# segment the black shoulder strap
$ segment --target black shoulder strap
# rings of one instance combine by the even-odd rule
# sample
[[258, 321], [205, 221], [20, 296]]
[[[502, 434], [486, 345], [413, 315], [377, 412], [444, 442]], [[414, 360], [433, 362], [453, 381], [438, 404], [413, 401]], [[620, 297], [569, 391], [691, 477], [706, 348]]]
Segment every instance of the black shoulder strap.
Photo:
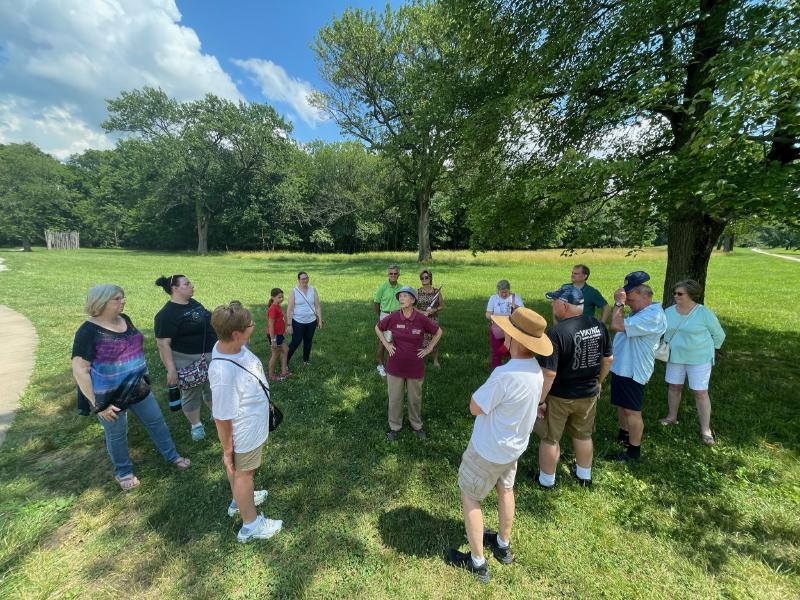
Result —
[[213, 357], [210, 362], [212, 362], [215, 360], [230, 362], [246, 372], [255, 378], [258, 382], [265, 394], [269, 402], [271, 399], [270, 393], [268, 389], [257, 375], [253, 373], [239, 363], [233, 360], [225, 358], [217, 357]]

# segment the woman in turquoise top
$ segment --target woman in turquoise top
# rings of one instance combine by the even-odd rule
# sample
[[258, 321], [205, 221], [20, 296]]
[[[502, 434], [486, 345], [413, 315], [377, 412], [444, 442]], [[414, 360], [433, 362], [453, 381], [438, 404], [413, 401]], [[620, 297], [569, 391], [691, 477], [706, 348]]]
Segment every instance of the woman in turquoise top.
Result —
[[669, 361], [667, 365], [665, 379], [668, 384], [668, 415], [659, 421], [663, 425], [676, 425], [684, 382], [688, 374], [689, 388], [694, 392], [700, 426], [700, 435], [703, 442], [712, 446], [715, 442], [710, 426], [711, 407], [708, 391], [711, 368], [715, 361], [715, 350], [721, 347], [725, 338], [725, 334], [715, 314], [705, 306], [698, 303], [702, 290], [701, 286], [694, 280], [687, 280], [677, 283], [673, 288], [673, 296], [675, 304], [665, 310], [667, 321], [667, 330], [664, 336], [670, 347]]

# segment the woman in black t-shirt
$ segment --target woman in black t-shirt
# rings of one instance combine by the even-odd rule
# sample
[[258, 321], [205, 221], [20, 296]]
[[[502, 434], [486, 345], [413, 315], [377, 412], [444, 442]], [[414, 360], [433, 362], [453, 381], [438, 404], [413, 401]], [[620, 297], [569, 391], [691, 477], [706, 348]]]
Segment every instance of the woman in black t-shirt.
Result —
[[[217, 340], [216, 334], [210, 324], [210, 313], [200, 303], [193, 299], [194, 288], [191, 282], [182, 274], [176, 274], [169, 277], [161, 276], [154, 283], [170, 295], [170, 299], [155, 316], [154, 327], [159, 354], [167, 372], [167, 383], [169, 387], [179, 386], [181, 390], [181, 399], [182, 409], [191, 426], [191, 436], [194, 441], [198, 441], [206, 437], [200, 414], [202, 401], [211, 408], [211, 391], [207, 378], [207, 363], [210, 358], [210, 352]], [[185, 373], [192, 370], [200, 379], [189, 380], [185, 377], [179, 377], [179, 372]]]
[[191, 462], [178, 454], [160, 409], [150, 389], [147, 367], [143, 351], [143, 336], [133, 325], [130, 319], [122, 313], [125, 303], [124, 291], [118, 286], [106, 284], [93, 287], [88, 294], [86, 308], [89, 318], [77, 329], [72, 350], [72, 365], [73, 375], [79, 387], [104, 429], [107, 449], [115, 469], [116, 480], [124, 491], [138, 487], [139, 481], [133, 474], [133, 466], [129, 456], [127, 437], [127, 409], [131, 410], [143, 424], [163, 458], [180, 469], [187, 469]]

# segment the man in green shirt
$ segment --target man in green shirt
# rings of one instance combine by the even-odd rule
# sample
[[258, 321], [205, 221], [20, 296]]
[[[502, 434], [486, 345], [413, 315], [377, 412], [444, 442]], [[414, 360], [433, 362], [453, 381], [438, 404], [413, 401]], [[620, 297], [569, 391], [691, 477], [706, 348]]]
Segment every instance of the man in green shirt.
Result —
[[[379, 321], [392, 312], [400, 309], [400, 304], [396, 297], [397, 291], [402, 287], [398, 282], [400, 272], [397, 265], [393, 264], [388, 267], [388, 280], [381, 283], [378, 287], [373, 298], [374, 308], [378, 321]], [[377, 362], [377, 371], [381, 377], [386, 377], [384, 366], [384, 346], [379, 340], [376, 354]]]
[[611, 307], [597, 289], [587, 284], [586, 282], [590, 274], [590, 270], [586, 265], [578, 264], [573, 267], [571, 274], [572, 285], [581, 290], [584, 298], [584, 315], [595, 317], [597, 308], [603, 309], [600, 321], [605, 324], [607, 323], [611, 312]]

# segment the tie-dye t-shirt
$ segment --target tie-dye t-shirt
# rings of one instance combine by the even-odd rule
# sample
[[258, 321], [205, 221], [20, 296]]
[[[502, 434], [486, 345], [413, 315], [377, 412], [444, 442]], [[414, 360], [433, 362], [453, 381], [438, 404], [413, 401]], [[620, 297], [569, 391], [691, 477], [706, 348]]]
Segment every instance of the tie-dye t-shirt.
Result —
[[101, 410], [112, 404], [123, 408], [143, 399], [149, 390], [145, 380], [147, 368], [143, 351], [143, 335], [133, 325], [129, 318], [123, 313], [122, 317], [127, 325], [127, 330], [122, 333], [111, 331], [89, 321], [84, 322], [77, 331], [74, 340], [72, 352], [73, 358], [77, 356], [91, 363], [90, 372], [97, 410]]

